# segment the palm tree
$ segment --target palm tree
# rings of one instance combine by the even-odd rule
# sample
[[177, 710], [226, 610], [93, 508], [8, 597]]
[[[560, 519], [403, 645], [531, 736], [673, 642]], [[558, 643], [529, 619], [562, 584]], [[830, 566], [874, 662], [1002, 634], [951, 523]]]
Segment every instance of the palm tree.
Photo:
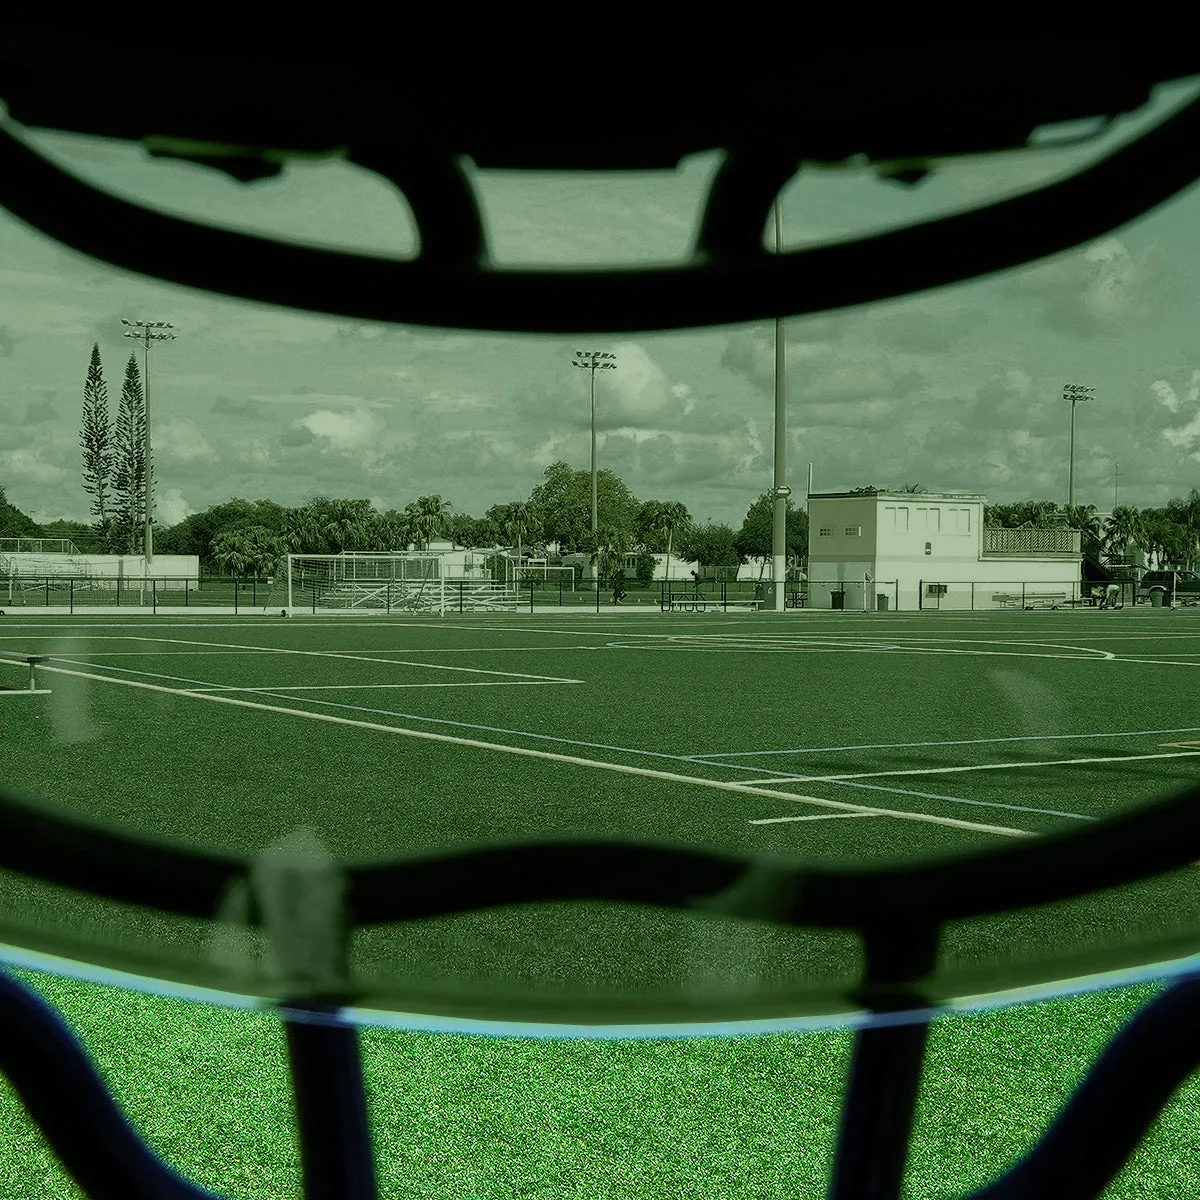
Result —
[[648, 515], [648, 524], [658, 536], [666, 540], [666, 562], [665, 577], [670, 580], [669, 569], [674, 537], [676, 533], [687, 530], [691, 524], [691, 518], [686, 507], [681, 502], [652, 502], [655, 506]]
[[328, 542], [338, 554], [352, 550], [369, 548], [375, 515], [373, 507], [368, 500], [331, 500], [323, 503], [316, 515]]
[[380, 549], [406, 551], [414, 538], [409, 517], [405, 514], [393, 509], [375, 519], [374, 525], [373, 544]]
[[1139, 550], [1143, 549], [1144, 535], [1142, 517], [1137, 508], [1130, 506], [1117, 506], [1106, 520], [1104, 526], [1104, 548], [1106, 556], [1111, 559], [1124, 559], [1128, 557], [1130, 546]]
[[211, 554], [218, 566], [231, 575], [241, 575], [252, 563], [252, 553], [243, 530], [234, 529], [224, 531], [216, 536], [211, 543]]
[[926, 493], [926, 489], [921, 485], [917, 483], [906, 483], [899, 491], [910, 494], [921, 494]]
[[1200, 548], [1200, 491], [1193, 487], [1186, 499], [1168, 501], [1166, 508], [1168, 516], [1183, 532], [1186, 550], [1181, 557], [1189, 569], [1194, 568], [1197, 561], [1197, 553]]
[[1100, 521], [1094, 505], [1074, 506], [1066, 510], [1068, 527], [1081, 531], [1081, 550], [1085, 557], [1098, 561], [1100, 557], [1102, 546], [1102, 534]]
[[618, 583], [624, 576], [624, 566], [625, 556], [629, 549], [629, 539], [626, 533], [612, 526], [600, 525], [594, 539], [588, 538], [591, 557], [596, 566], [596, 577], [606, 585]]
[[502, 531], [506, 537], [515, 537], [517, 546], [517, 558], [521, 557], [523, 540], [533, 533], [537, 525], [537, 516], [528, 502], [513, 502], [505, 507], [505, 514], [502, 525]]
[[418, 500], [406, 506], [405, 514], [409, 519], [411, 530], [419, 550], [427, 550], [430, 539], [444, 531], [449, 522], [451, 514], [451, 506], [442, 500], [440, 495], [420, 496]]
[[1189, 548], [1185, 529], [1171, 520], [1165, 508], [1145, 510], [1143, 514], [1144, 543], [1146, 550], [1155, 560], [1155, 566], [1160, 569], [1179, 562], [1188, 554]]

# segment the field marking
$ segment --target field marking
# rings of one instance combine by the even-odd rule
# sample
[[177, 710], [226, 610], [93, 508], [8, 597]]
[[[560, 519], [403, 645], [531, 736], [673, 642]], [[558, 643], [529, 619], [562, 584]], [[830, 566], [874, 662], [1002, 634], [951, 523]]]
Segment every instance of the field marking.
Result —
[[[478, 654], [531, 651], [554, 652], [575, 651], [592, 648], [573, 645], [557, 646], [435, 648], [421, 649], [410, 647], [385, 648], [375, 647], [373, 652], [379, 654], [400, 653], [463, 653]], [[129, 657], [206, 656], [228, 655], [235, 652], [226, 650], [130, 650], [96, 649], [93, 654], [110, 656]], [[341, 656], [350, 656], [360, 647], [345, 650], [321, 651]], [[103, 638], [87, 639], [96, 641], [107, 640], [120, 641], [129, 639], [107, 635]], [[236, 651], [236, 653], [273, 653], [272, 649], [261, 649], [256, 651]], [[85, 655], [89, 653], [85, 648], [73, 652]], [[10, 639], [23, 642], [29, 639]], [[61, 638], [55, 641], [73, 640]]]
[[1006, 743], [1040, 740], [1064, 740], [1152, 736], [1179, 733], [1200, 732], [1200, 726], [1123, 732], [1087, 733], [1043, 735], [1021, 735], [991, 738], [948, 740], [905, 743], [861, 744], [826, 747], [808, 747], [787, 749], [710, 753], [682, 756], [686, 759], [701, 762], [714, 758], [804, 754], [882, 749], [904, 749]]
[[[559, 744], [605, 750], [630, 756], [649, 757], [670, 761], [715, 766], [722, 770], [767, 772], [774, 781], [792, 776], [795, 772], [771, 771], [759, 765], [727, 763], [708, 763], [695, 757], [587, 741], [425, 715], [370, 708], [364, 705], [347, 704], [317, 698], [295, 697], [308, 703], [355, 712], [449, 726]], [[987, 801], [854, 781], [838, 781], [838, 786], [856, 788], [937, 801], [943, 803], [998, 808], [1016, 812], [1092, 821], [1098, 818], [1062, 810], [1052, 810], [991, 800]], [[203, 685], [204, 681], [119, 667], [109, 667], [127, 673], [179, 683]], [[284, 699], [292, 698], [287, 694], [300, 689], [290, 688], [267, 693], [267, 689], [252, 689]], [[191, 692], [208, 690], [203, 686], [185, 689]], [[55, 661], [68, 662], [73, 661], [59, 656]], [[85, 662], [77, 662], [77, 666], [93, 666]], [[1078, 735], [1083, 736], [1129, 736], [1125, 735]]]
[[1186, 742], [1167, 743], [1163, 743], [1159, 745], [1167, 747], [1194, 748], [1200, 748], [1200, 741], [1184, 741]]
[[393, 659], [381, 659], [366, 655], [346, 654], [315, 650], [307, 650], [201, 642], [188, 639], [162, 638], [131, 636], [131, 640], [160, 643], [205, 646], [218, 650], [250, 650], [263, 653], [292, 654], [303, 656], [335, 658], [340, 661], [362, 661], [392, 665], [410, 665], [428, 670], [449, 671], [510, 677], [565, 683], [579, 683], [585, 681], [564, 679], [558, 677], [424, 663]]
[[946, 639], [942, 640], [978, 645], [1074, 651], [1072, 654], [1032, 653], [1020, 650], [976, 650], [924, 644], [932, 639], [872, 638], [866, 635], [847, 634], [844, 638], [817, 634], [789, 633], [758, 639], [735, 635], [661, 634], [659, 644], [609, 642], [609, 648], [663, 650], [708, 653], [837, 653], [886, 653], [951, 654], [975, 656], [1031, 657], [1057, 659], [1110, 661], [1117, 658], [1113, 652], [1095, 648], [1044, 642], [982, 639]]
[[442, 681], [419, 683], [318, 685], [273, 685], [251, 686], [209, 685], [183, 689], [194, 693], [203, 692], [252, 692], [275, 693], [283, 691], [376, 690], [387, 689], [504, 687], [523, 686], [548, 686], [561, 683], [583, 682], [579, 681], [514, 679], [510, 680], [479, 680], [455, 682]]
[[747, 822], [752, 825], [762, 825], [778, 823], [787, 823], [799, 821], [806, 821], [858, 817], [868, 817], [876, 815], [872, 813], [840, 813], [836, 814], [823, 814], [753, 819]]
[[169, 694], [185, 696], [200, 701], [223, 704], [422, 740], [451, 744], [607, 771], [620, 774], [694, 786], [744, 795], [757, 796], [794, 803], [807, 803], [837, 810], [871, 814], [1010, 837], [1038, 837], [1034, 832], [925, 814], [875, 808], [767, 789], [742, 783], [714, 780], [521, 747], [493, 743], [451, 735], [357, 720], [324, 713], [315, 713], [221, 695], [202, 693], [135, 680], [123, 679], [60, 667], [44, 667], [49, 672]]
[[796, 775], [781, 779], [777, 777], [763, 781], [751, 780], [746, 782], [753, 784], [760, 782], [794, 782], [798, 783], [819, 782], [873, 778], [899, 777], [1038, 767], [1111, 763], [1188, 757], [1200, 755], [1200, 750], [1165, 753], [1028, 762], [997, 763], [888, 771], [880, 771], [821, 776]]
[[1152, 660], [1141, 658], [1132, 658], [1123, 656], [1115, 659], [1122, 663], [1129, 663], [1153, 665], [1168, 665], [1175, 666], [1179, 665], [1194, 666], [1200, 666], [1200, 663], [1190, 662], [1183, 662], [1176, 660]]
[[[837, 786], [865, 789], [893, 794], [933, 800], [948, 804], [960, 804], [972, 806], [998, 808], [1021, 813], [1050, 816], [1082, 821], [1095, 821], [1101, 819], [1090, 815], [1007, 803], [1003, 802], [964, 798], [857, 781], [839, 780]], [[772, 782], [781, 782], [778, 778], [772, 777]], [[786, 773], [778, 772], [772, 776], [781, 776]]]

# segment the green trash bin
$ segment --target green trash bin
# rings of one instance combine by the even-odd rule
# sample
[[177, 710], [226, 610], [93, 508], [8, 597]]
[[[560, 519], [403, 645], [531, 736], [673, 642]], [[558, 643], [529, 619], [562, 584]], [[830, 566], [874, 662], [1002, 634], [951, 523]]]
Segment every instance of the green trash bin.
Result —
[[1155, 590], [1150, 593], [1150, 602], [1153, 607], [1158, 608], [1163, 606], [1164, 594], [1161, 590]]
[[844, 610], [845, 591], [833, 591], [831, 594], [831, 608], [835, 610]]
[[889, 597], [885, 594], [878, 594], [876, 597], [876, 607], [877, 611], [885, 612], [888, 611], [889, 605]]

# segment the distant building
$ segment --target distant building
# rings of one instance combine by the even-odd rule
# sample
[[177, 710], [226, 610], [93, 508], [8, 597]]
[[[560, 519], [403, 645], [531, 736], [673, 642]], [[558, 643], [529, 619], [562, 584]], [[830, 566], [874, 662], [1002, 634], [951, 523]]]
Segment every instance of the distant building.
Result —
[[881, 491], [873, 495], [838, 492], [813, 493], [809, 499], [809, 607], [819, 608], [876, 609], [1040, 607], [1079, 596], [1081, 584], [1081, 535], [1072, 529], [984, 529], [983, 524], [984, 495], [964, 492], [912, 493]]

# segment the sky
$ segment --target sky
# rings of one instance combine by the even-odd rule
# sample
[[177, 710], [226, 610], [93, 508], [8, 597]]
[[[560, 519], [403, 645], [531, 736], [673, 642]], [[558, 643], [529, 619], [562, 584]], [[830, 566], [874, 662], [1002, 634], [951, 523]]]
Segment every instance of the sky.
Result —
[[[234, 496], [297, 505], [316, 495], [369, 499], [383, 511], [436, 492], [459, 512], [480, 516], [492, 505], [526, 497], [555, 459], [587, 470], [590, 456], [589, 374], [570, 365], [576, 349], [613, 351], [618, 370], [597, 374], [598, 465], [615, 471], [640, 499], [682, 500], [695, 519], [740, 523], [751, 502], [772, 484], [775, 323], [620, 336], [540, 337], [367, 324], [229, 299], [123, 272], [68, 250], [0, 211], [0, 351], [5, 417], [0, 424], [0, 480], [11, 502], [38, 521], [89, 520], [78, 443], [83, 387], [93, 342], [99, 345], [113, 414], [131, 348], [120, 320], [170, 321], [178, 337], [151, 350], [151, 414], [160, 528]], [[1141, 220], [1069, 253], [974, 283], [786, 322], [787, 481], [802, 500], [812, 462], [814, 491], [921, 483], [926, 489], [982, 492], [990, 502], [1067, 497], [1070, 405], [1061, 399], [1065, 382], [1095, 386], [1095, 399], [1076, 408], [1075, 502], [1111, 510], [1118, 466], [1120, 503], [1156, 506], [1200, 483], [1200, 189], [1193, 188]], [[176, 215], [306, 243], [407, 257], [418, 245], [407, 207], [391, 185], [362, 169], [331, 159], [290, 167], [280, 178], [242, 185], [202, 166], [152, 159], [135, 145], [26, 129], [30, 142], [92, 184]], [[689, 157], [676, 173], [580, 175], [473, 173], [492, 252], [498, 263], [515, 266], [655, 262], [683, 259], [720, 154]], [[801, 171], [781, 196], [785, 248], [825, 242], [947, 213], [1018, 192], [1090, 161], [1200, 93], [1200, 78], [1160, 89], [1149, 109], [1122, 120], [1098, 142], [957, 161], [911, 190], [850, 171]]]

